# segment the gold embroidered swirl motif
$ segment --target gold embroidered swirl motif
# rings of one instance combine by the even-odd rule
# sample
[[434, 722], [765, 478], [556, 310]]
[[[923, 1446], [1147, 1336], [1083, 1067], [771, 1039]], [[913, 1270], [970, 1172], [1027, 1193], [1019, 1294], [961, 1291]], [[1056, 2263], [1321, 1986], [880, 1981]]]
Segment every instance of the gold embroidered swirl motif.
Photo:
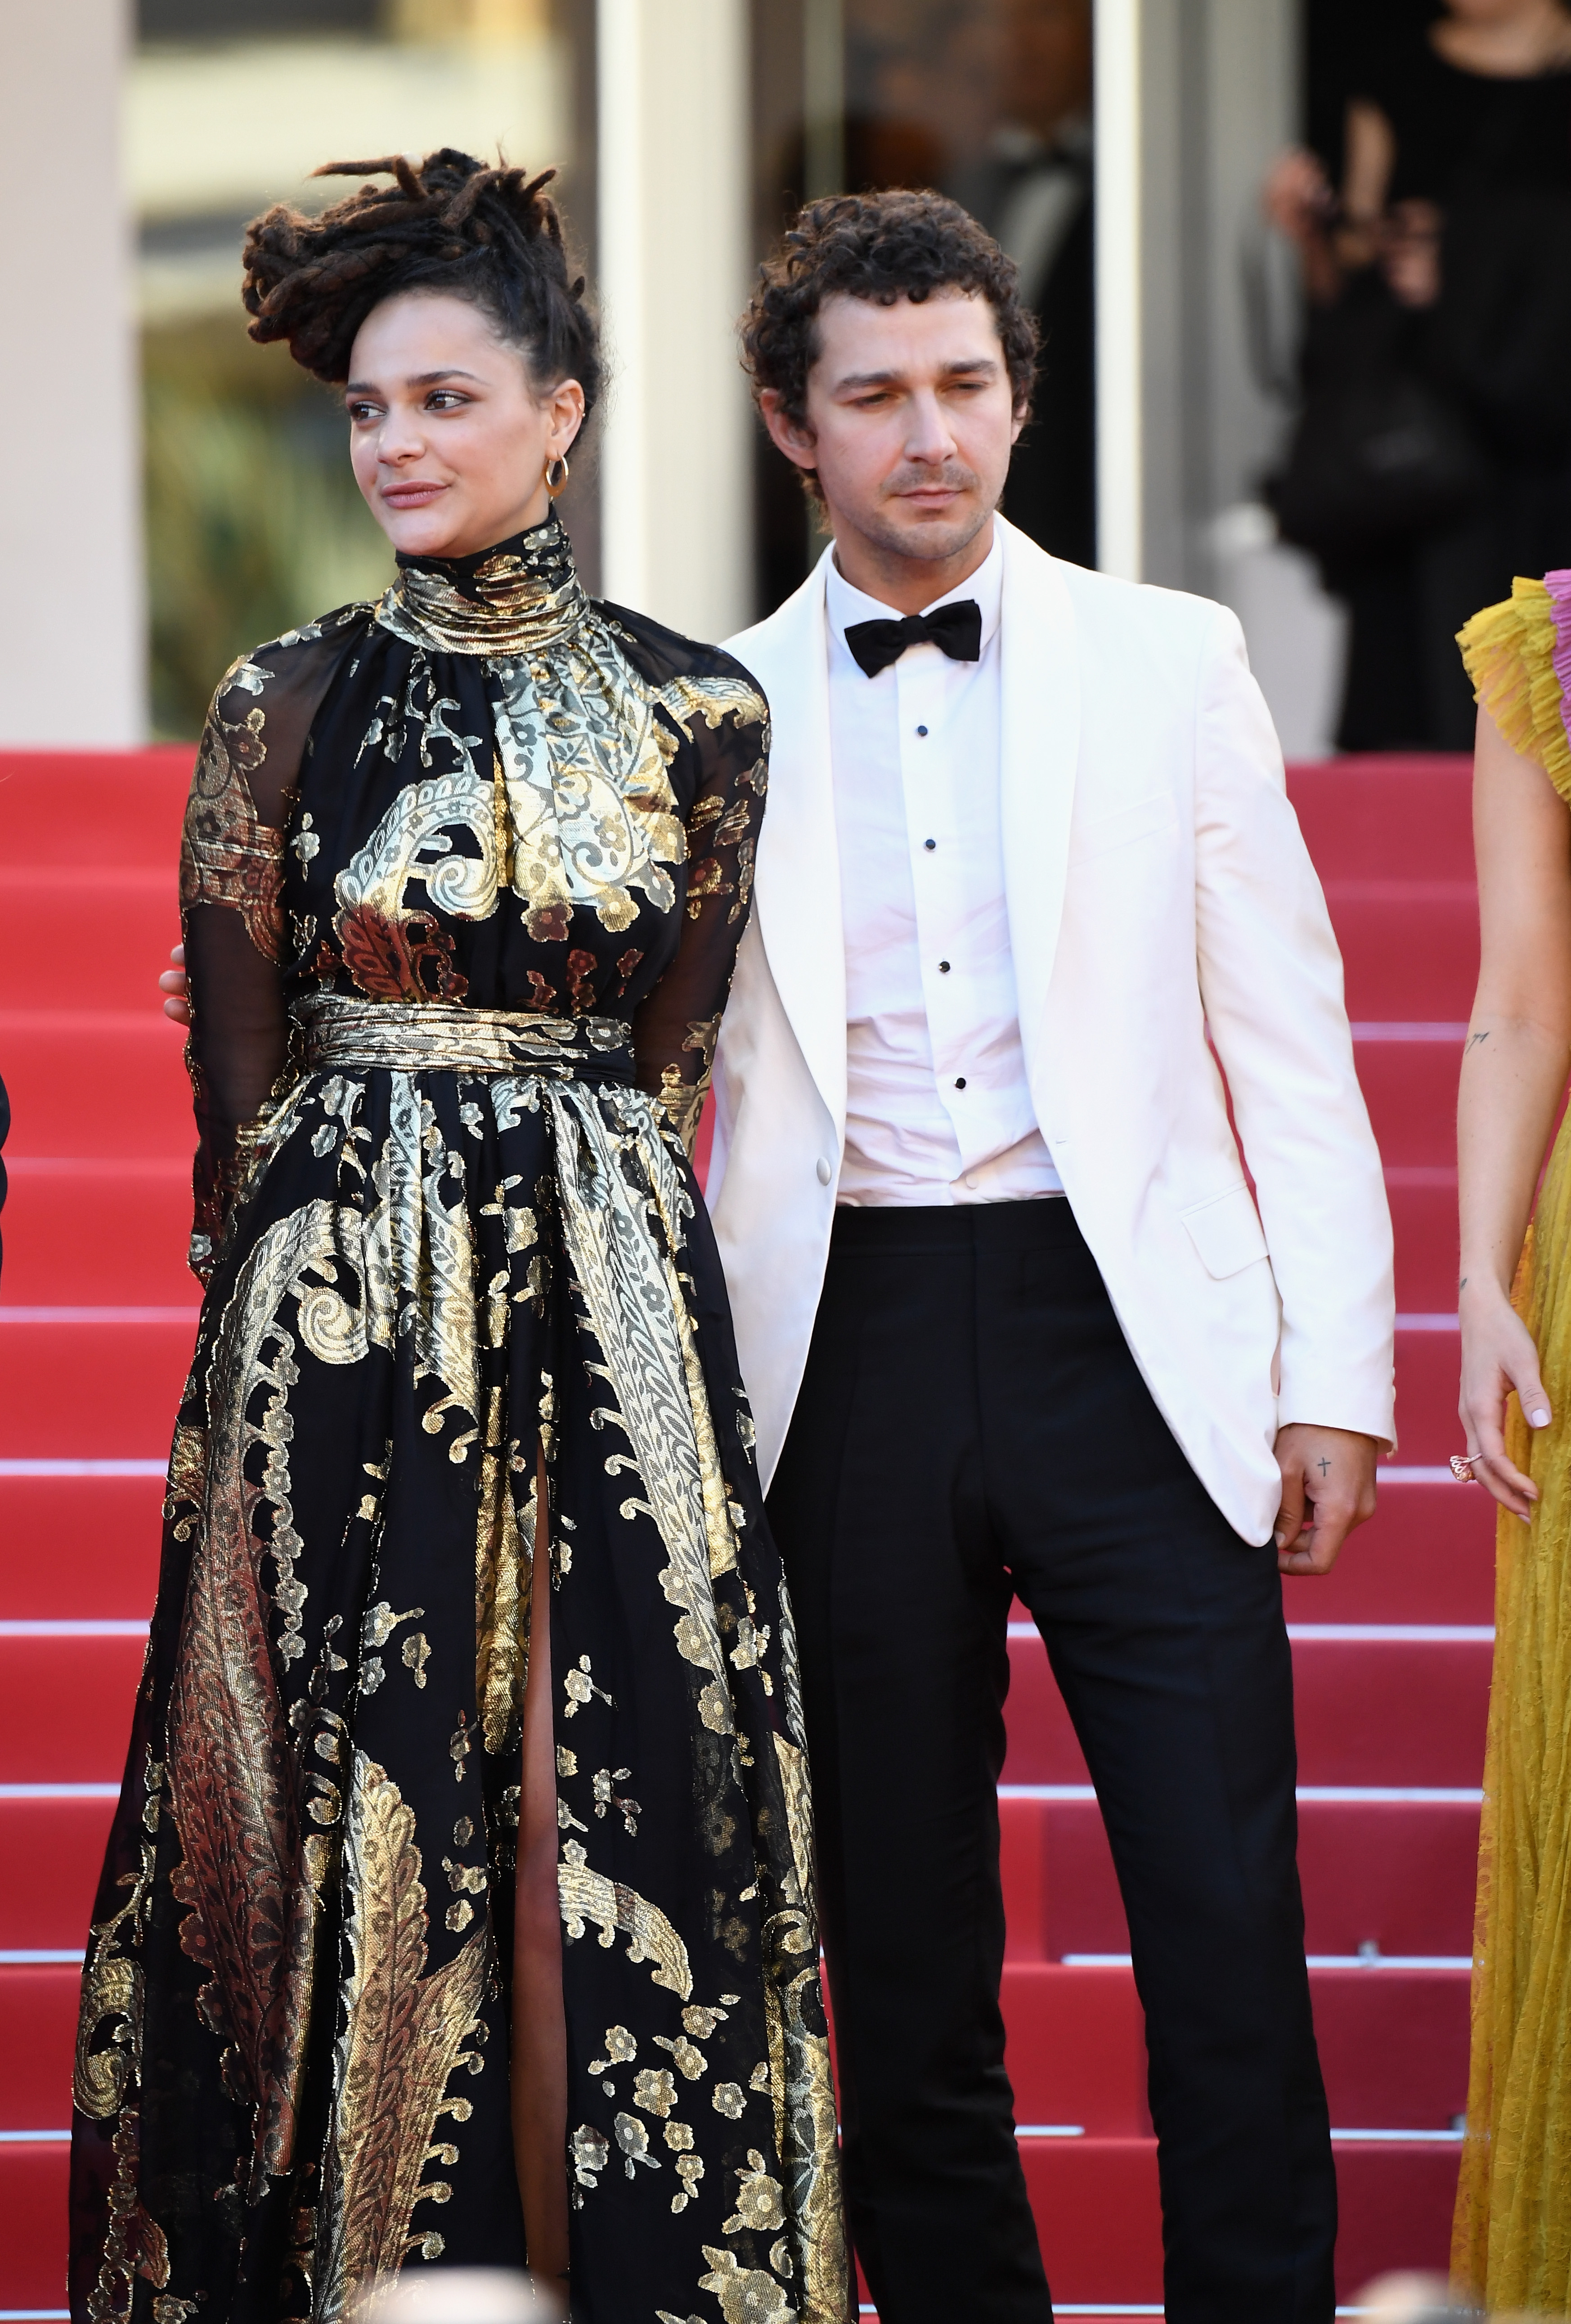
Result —
[[652, 1981], [688, 2000], [693, 1987], [687, 1947], [665, 1914], [638, 1893], [592, 1870], [581, 1843], [570, 1840], [564, 1844], [559, 1869], [559, 1890], [562, 1919], [569, 1939], [581, 1939], [588, 1922], [601, 1928], [601, 1944], [609, 1947], [618, 1931], [631, 1937], [626, 1957], [633, 1962], [654, 1961]]
[[[659, 1578], [666, 1598], [682, 1612], [675, 1631], [679, 1654], [711, 1678], [702, 1695], [706, 1725], [729, 1735], [734, 1722], [712, 1585], [712, 1571], [735, 1556], [700, 1378], [695, 1404], [688, 1359], [685, 1311], [672, 1300], [672, 1285], [620, 1166], [619, 1144], [594, 1097], [569, 1088], [548, 1092], [555, 1123], [564, 1231], [576, 1278], [616, 1392], [617, 1408], [669, 1561]], [[604, 1104], [622, 1110], [625, 1143], [637, 1139], [635, 1106], [647, 1120], [647, 1101], [605, 1093]], [[645, 1168], [667, 1174], [671, 1159], [658, 1139], [640, 1141]], [[681, 1197], [672, 1182], [664, 1189], [674, 1214]], [[711, 1545], [710, 1525], [723, 1529]]]
[[514, 1503], [512, 1471], [519, 1447], [504, 1436], [504, 1395], [498, 1386], [490, 1392], [484, 1443], [476, 1523], [476, 1701], [485, 1749], [495, 1756], [517, 1739], [527, 1680], [534, 1548], [537, 1525], [536, 1481], [531, 1480], [522, 1526]]
[[201, 904], [223, 905], [240, 912], [252, 943], [266, 960], [278, 960], [279, 900], [282, 878], [283, 832], [260, 823], [247, 779], [265, 760], [264, 712], [257, 699], [241, 719], [226, 719], [222, 707], [233, 695], [263, 696], [270, 673], [243, 657], [233, 665], [219, 687], [200, 744], [183, 826], [180, 873], [180, 899], [183, 911]]
[[537, 652], [571, 634], [588, 609], [565, 534], [554, 513], [517, 543], [454, 566], [401, 559], [398, 576], [376, 607], [376, 618], [384, 626], [407, 641], [451, 652], [497, 656]]
[[607, 930], [621, 931], [637, 918], [636, 890], [660, 912], [672, 909], [676, 893], [667, 867], [686, 861], [686, 835], [666, 771], [673, 746], [654, 718], [660, 695], [642, 679], [603, 626], [591, 621], [538, 669], [516, 659], [497, 664], [496, 748], [512, 821], [513, 886], [527, 909], [526, 927], [542, 942], [566, 936], [571, 908], [588, 904]]
[[170, 2272], [169, 2248], [164, 2231], [141, 2203], [136, 2189], [141, 2133], [140, 2108], [127, 2107], [122, 2114], [112, 2142], [116, 2165], [107, 2200], [107, 2218], [99, 2276], [86, 2303], [89, 2324], [116, 2324], [129, 2314], [136, 2280], [142, 2278], [159, 2289], [168, 2283]]
[[[360, 1295], [351, 1306], [330, 1279], [310, 1287], [298, 1320], [307, 1345], [326, 1362], [357, 1362], [371, 1346], [392, 1349], [401, 1335], [408, 1335], [421, 1373], [435, 1379], [443, 1391], [442, 1409], [457, 1413], [470, 1424], [470, 1433], [454, 1441], [453, 1458], [463, 1459], [478, 1414], [478, 1347], [474, 1288], [474, 1243], [460, 1158], [453, 1156], [435, 1133], [434, 1115], [409, 1074], [390, 1076], [388, 1136], [369, 1173], [374, 1200], [365, 1213], [328, 1205], [336, 1222], [330, 1250]], [[268, 1145], [275, 1149], [286, 1142], [301, 1117], [320, 1103], [317, 1083], [310, 1078], [297, 1084], [267, 1125]], [[352, 1128], [365, 1095], [363, 1084], [350, 1083], [341, 1100]]]
[[[279, 1308], [335, 1252], [335, 1208], [319, 1201], [281, 1221], [256, 1243], [237, 1279], [209, 1357], [209, 1461], [200, 1538], [191, 1572], [169, 1717], [169, 1784], [184, 1860], [175, 1878], [176, 1897], [189, 1909], [180, 1930], [183, 1949], [208, 1972], [202, 2005], [211, 2025], [234, 2043], [236, 2063], [257, 2106], [256, 2166], [277, 2175], [292, 2155], [298, 2080], [310, 2008], [318, 1901], [312, 1846], [300, 1847], [288, 1743], [269, 1651], [263, 1603], [251, 1544], [258, 1503], [271, 1501], [290, 1536], [284, 1443], [270, 1431], [295, 1376], [292, 1337], [279, 1321]], [[249, 1446], [259, 1441], [269, 1446], [265, 1484], [252, 1485], [244, 1468]], [[258, 1391], [266, 1391], [260, 1421], [246, 1416]]]
[[804, 2006], [809, 1997], [818, 2015], [817, 1938], [805, 1912], [790, 1911], [772, 1915], [764, 1931], [769, 1964], [766, 1999], [771, 2085], [775, 2108], [776, 2146], [790, 2198], [789, 2235], [796, 2278], [803, 2287], [803, 2324], [839, 2324], [844, 2316], [848, 2264], [836, 2164], [836, 2107], [827, 2038], [808, 2025]]
[[422, 2182], [452, 2073], [478, 2055], [465, 2050], [478, 2024], [486, 1976], [486, 1932], [482, 1925], [442, 1968], [426, 1975], [429, 1919], [413, 1814], [385, 1771], [356, 1749], [345, 1824], [343, 1870], [351, 1969], [342, 1994], [345, 2019], [335, 2050], [335, 2090], [324, 2192], [326, 2224], [321, 2240], [315, 2324], [336, 2324], [356, 2289], [371, 2275], [394, 2271], [415, 2243], [434, 2257], [443, 2247], [439, 2235], [411, 2235], [411, 2211], [421, 2199], [442, 2200], [448, 2190], [441, 2181]]
[[[457, 999], [467, 982], [453, 964], [454, 941], [438, 917], [480, 920], [491, 916], [496, 908], [498, 835], [492, 783], [473, 758], [482, 738], [457, 733], [448, 720], [459, 706], [450, 698], [407, 707], [421, 726], [420, 759], [429, 765], [433, 742], [443, 746], [457, 765], [401, 789], [364, 846], [337, 875], [333, 888], [338, 907], [333, 925], [347, 965], [361, 990], [374, 999], [410, 1001]], [[450, 833], [463, 831], [474, 846], [474, 853], [456, 849]], [[423, 898], [410, 896], [411, 886], [423, 890]]]
[[142, 1975], [134, 1962], [124, 1957], [112, 1957], [85, 1969], [73, 2074], [73, 2103], [79, 2111], [95, 2120], [107, 2120], [118, 2110], [125, 2096], [134, 2063], [130, 2047], [119, 2043], [96, 2052], [92, 2046], [102, 2023], [117, 2014], [131, 2023], [141, 2007]]
[[319, 991], [297, 1003], [293, 1014], [301, 1031], [308, 1070], [333, 1068], [356, 1074], [383, 1067], [408, 1074], [434, 1069], [490, 1075], [543, 1069], [562, 1074], [587, 1066], [619, 1067], [631, 1078], [631, 1062], [624, 1057], [631, 1028], [620, 1019], [587, 1017], [562, 1019], [536, 1012], [494, 1010], [432, 1001], [417, 1010]]

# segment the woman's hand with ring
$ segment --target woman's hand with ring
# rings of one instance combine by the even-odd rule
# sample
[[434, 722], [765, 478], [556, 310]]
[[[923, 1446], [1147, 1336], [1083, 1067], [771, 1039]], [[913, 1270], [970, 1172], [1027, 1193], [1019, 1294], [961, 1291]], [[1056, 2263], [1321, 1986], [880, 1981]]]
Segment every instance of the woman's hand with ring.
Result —
[[1537, 1429], [1548, 1426], [1552, 1409], [1541, 1381], [1538, 1355], [1533, 1340], [1498, 1284], [1486, 1281], [1472, 1290], [1465, 1280], [1459, 1296], [1462, 1348], [1460, 1416], [1465, 1428], [1469, 1471], [1504, 1507], [1526, 1522], [1539, 1496], [1539, 1488], [1506, 1457], [1504, 1433], [1506, 1397], [1515, 1390], [1529, 1425]]

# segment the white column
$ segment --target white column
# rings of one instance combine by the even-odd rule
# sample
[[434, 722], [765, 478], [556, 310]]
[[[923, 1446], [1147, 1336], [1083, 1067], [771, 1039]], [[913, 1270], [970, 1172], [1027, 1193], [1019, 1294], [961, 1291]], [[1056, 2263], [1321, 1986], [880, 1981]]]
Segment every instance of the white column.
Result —
[[0, 517], [0, 746], [135, 744], [146, 737], [146, 658], [141, 530], [138, 364], [133, 306], [133, 235], [120, 161], [120, 105], [130, 32], [128, 0], [75, 0], [40, 6], [13, 0], [0, 8], [0, 144], [13, 187], [34, 188], [37, 199], [0, 238], [0, 314], [4, 314], [13, 410]]
[[604, 586], [606, 595], [701, 639], [721, 638], [752, 618], [751, 401], [737, 360], [735, 326], [748, 287], [748, 94], [745, 0], [597, 0], [599, 280], [612, 372], [601, 457]]
[[1104, 570], [1134, 580], [1141, 577], [1144, 558], [1143, 523], [1141, 138], [1141, 0], [1094, 0], [1098, 562]]

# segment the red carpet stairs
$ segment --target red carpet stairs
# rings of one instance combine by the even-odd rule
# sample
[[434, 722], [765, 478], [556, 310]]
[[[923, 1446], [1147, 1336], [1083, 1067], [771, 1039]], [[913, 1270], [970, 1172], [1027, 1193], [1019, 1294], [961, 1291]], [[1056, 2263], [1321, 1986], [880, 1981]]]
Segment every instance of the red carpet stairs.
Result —
[[[184, 1267], [191, 1128], [178, 1032], [159, 1016], [152, 984], [177, 932], [172, 879], [189, 753], [167, 750], [119, 760], [56, 754], [0, 758], [0, 1062], [14, 1110], [0, 1300], [0, 2319], [63, 2315], [64, 2189], [77, 1969], [154, 1591], [162, 1468], [193, 1333], [197, 1291]], [[1329, 1581], [1287, 1585], [1298, 1692], [1303, 1868], [1317, 2025], [1331, 2096], [1344, 2211], [1338, 2278], [1344, 2301], [1382, 2267], [1444, 2264], [1465, 2082], [1467, 1960], [1491, 1633], [1492, 1525], [1483, 1495], [1445, 1481], [1444, 1459], [1456, 1447], [1453, 1126], [1455, 1068], [1477, 962], [1465, 769], [1455, 761], [1346, 762], [1295, 771], [1292, 788], [1343, 942], [1361, 1072], [1381, 1141], [1397, 1225], [1400, 1450], [1382, 1483], [1381, 1511]], [[1022, 2148], [1060, 2315], [1160, 2316], [1160, 2238], [1140, 2024], [1120, 1904], [1087, 1776], [1033, 1630], [1018, 1626], [1003, 1806], [1011, 1936], [1005, 1998]]]

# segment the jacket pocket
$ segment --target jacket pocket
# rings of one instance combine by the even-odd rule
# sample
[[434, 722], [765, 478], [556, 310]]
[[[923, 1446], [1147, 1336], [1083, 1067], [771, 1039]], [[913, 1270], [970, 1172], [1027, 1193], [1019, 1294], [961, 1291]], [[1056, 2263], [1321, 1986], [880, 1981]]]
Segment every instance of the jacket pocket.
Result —
[[1148, 797], [1086, 823], [1073, 837], [1068, 860], [1073, 864], [1150, 836], [1164, 834], [1178, 827], [1178, 815], [1171, 793], [1164, 792]]
[[1269, 1256], [1269, 1247], [1248, 1185], [1241, 1185], [1226, 1194], [1185, 1210], [1180, 1213], [1203, 1262], [1213, 1278], [1223, 1279]]

